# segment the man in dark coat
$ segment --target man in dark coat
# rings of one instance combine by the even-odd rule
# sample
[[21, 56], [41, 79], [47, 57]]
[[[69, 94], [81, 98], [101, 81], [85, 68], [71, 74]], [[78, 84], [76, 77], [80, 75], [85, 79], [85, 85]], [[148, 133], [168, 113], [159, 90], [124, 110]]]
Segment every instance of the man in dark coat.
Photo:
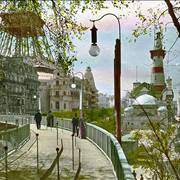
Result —
[[37, 110], [39, 111], [35, 114], [34, 119], [36, 122], [37, 129], [40, 129], [41, 128], [41, 124], [42, 116], [40, 112], [40, 110]]
[[72, 119], [73, 132], [72, 136], [74, 136], [75, 132], [77, 135], [78, 137], [79, 130], [79, 126], [78, 128], [79, 124], [79, 120], [77, 116], [77, 113], [75, 113], [75, 115]]

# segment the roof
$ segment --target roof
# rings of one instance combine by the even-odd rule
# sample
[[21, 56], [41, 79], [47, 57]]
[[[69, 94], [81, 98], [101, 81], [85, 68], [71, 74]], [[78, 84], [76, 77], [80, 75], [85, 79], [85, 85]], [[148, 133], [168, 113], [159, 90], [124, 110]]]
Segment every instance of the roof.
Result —
[[126, 108], [125, 107], [124, 112], [129, 112], [133, 111], [134, 108], [131, 106]]
[[160, 106], [157, 111], [160, 112], [166, 112], [167, 110], [168, 109], [164, 106]]
[[45, 22], [36, 14], [32, 12], [28, 11], [19, 11], [21, 12], [16, 12], [0, 13], [0, 17], [2, 18], [2, 22], [1, 25], [4, 31], [14, 36], [23, 37], [42, 35], [44, 35], [43, 29], [42, 29]]
[[142, 95], [138, 97], [137, 97], [133, 104], [134, 105], [156, 105], [156, 98], [150, 95], [146, 94]]

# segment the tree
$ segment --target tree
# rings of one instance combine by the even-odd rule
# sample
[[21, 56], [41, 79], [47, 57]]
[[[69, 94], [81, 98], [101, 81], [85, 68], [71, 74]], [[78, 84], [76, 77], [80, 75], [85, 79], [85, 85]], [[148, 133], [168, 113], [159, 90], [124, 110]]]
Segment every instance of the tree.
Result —
[[[146, 170], [148, 172], [150, 172], [151, 178], [155, 177], [161, 180], [179, 179], [180, 178], [180, 174], [178, 174], [178, 164], [180, 163], [180, 159], [177, 153], [175, 152], [173, 143], [175, 138], [175, 126], [167, 126], [169, 127], [164, 126], [164, 130], [162, 130], [162, 126], [163, 125], [158, 122], [153, 122], [153, 126], [154, 126], [156, 130], [156, 134], [153, 130], [146, 131], [140, 130], [133, 132], [133, 139], [137, 140], [139, 143], [139, 145], [137, 149], [131, 156], [132, 159], [135, 159], [135, 166], [140, 166]], [[173, 168], [172, 167], [177, 171], [175, 176]], [[157, 139], [157, 134], [159, 138], [159, 140], [157, 140]], [[150, 127], [149, 128], [151, 129], [151, 125], [149, 125]]]
[[[153, 31], [155, 27], [161, 31], [166, 29], [169, 24], [173, 24], [177, 31], [178, 37], [180, 37], [180, 21], [179, 23], [180, 15], [180, 3], [179, 1], [175, 1], [165, 0], [159, 3], [165, 7], [162, 8], [161, 6], [153, 9], [152, 8], [148, 9], [147, 10], [145, 15], [144, 13], [143, 15], [141, 5], [136, 11], [135, 9], [137, 18], [140, 20], [140, 23], [136, 24], [136, 26], [132, 33], [135, 38], [137, 38], [141, 35], [144, 35], [149, 33]], [[167, 18], [170, 17], [171, 21], [168, 22], [164, 21], [164, 18]]]
[[177, 2], [177, 4], [173, 6], [171, 2], [169, 1], [171, 0], [165, 0], [166, 5], [167, 4], [169, 15], [171, 16], [173, 23], [176, 28], [178, 32], [180, 38], [180, 23], [179, 22], [180, 16], [176, 16], [176, 12], [177, 14], [180, 13], [180, 6], [179, 8], [180, 2]]
[[[155, 121], [151, 119], [146, 111], [143, 106], [137, 102], [142, 111], [147, 118], [148, 120], [147, 126], [150, 131], [145, 131], [143, 132], [140, 130], [134, 133], [134, 139], [138, 141], [140, 145], [136, 152], [133, 152], [132, 159], [137, 159], [136, 163], [140, 165], [147, 170], [151, 171], [152, 176], [157, 177], [162, 180], [167, 179], [167, 180], [177, 178], [175, 179], [180, 180], [180, 175], [178, 171], [178, 168], [180, 161], [178, 154], [175, 153], [174, 141], [176, 137], [176, 125], [164, 123], [164, 124], [160, 121]], [[129, 92], [130, 97], [136, 101], [136, 98], [130, 93]]]
[[[102, 0], [98, 1], [94, 0], [87, 0], [83, 1], [77, 0], [72, 0], [68, 1], [62, 0], [52, 0], [48, 1], [32, 0], [8, 0], [0, 2], [0, 6], [1, 12], [17, 11], [21, 10], [26, 11], [32, 11], [36, 13], [42, 17], [45, 21], [47, 30], [46, 31], [47, 36], [50, 37], [51, 42], [50, 45], [52, 48], [57, 64], [60, 64], [66, 71], [72, 66], [73, 62], [77, 60], [75, 47], [72, 40], [75, 36], [80, 39], [83, 33], [87, 28], [77, 22], [76, 15], [80, 12], [84, 12], [89, 9], [92, 13], [96, 13], [100, 10], [104, 8], [108, 8], [106, 5], [106, 0]], [[153, 12], [153, 16], [149, 16], [141, 14], [141, 9], [135, 10], [138, 17], [142, 24], [137, 24], [137, 26], [132, 33], [135, 38], [138, 38], [141, 34], [145, 34], [155, 25], [161, 28], [167, 26], [161, 21], [161, 17], [169, 14], [172, 19], [172, 21], [177, 30], [179, 36], [180, 32], [180, 26], [179, 22], [180, 16], [180, 2], [176, 1], [164, 0], [167, 6], [167, 8], [163, 10], [157, 7], [157, 11]], [[130, 3], [136, 3], [134, 0], [130, 1], [124, 0], [119, 1], [117, 0], [111, 0], [112, 5], [120, 10], [124, 7], [128, 9]], [[152, 11], [149, 11], [149, 14], [152, 14]], [[138, 3], [141, 4], [140, 0]]]
[[75, 47], [72, 41], [75, 37], [80, 39], [83, 33], [87, 28], [77, 23], [76, 16], [79, 11], [83, 12], [87, 9], [91, 9], [95, 13], [99, 9], [104, 7], [102, 1], [97, 1], [93, 2], [88, 0], [83, 2], [82, 4], [80, 0], [73, 1], [57, 0], [44, 1], [36, 0], [10, 0], [6, 1], [0, 1], [0, 13], [6, 12], [23, 11], [31, 11], [37, 14], [45, 21], [46, 25], [45, 31], [46, 35], [50, 39], [49, 44], [51, 48], [53, 54], [58, 65], [59, 65], [66, 71], [72, 66], [73, 62], [77, 60], [76, 55]]

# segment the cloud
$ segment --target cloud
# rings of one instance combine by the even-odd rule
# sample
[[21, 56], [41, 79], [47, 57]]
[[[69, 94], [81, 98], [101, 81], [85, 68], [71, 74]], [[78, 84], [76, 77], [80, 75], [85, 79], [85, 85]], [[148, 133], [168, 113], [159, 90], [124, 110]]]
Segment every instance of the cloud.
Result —
[[[78, 61], [75, 65], [75, 70], [84, 72], [87, 66], [91, 66], [92, 71], [94, 75], [95, 82], [97, 89], [101, 92], [109, 94], [113, 94], [114, 78], [113, 74], [114, 62], [114, 52], [115, 40], [118, 36], [118, 26], [116, 21], [111, 17], [106, 17], [96, 24], [98, 28], [98, 45], [101, 51], [99, 56], [95, 57], [91, 57], [88, 53], [91, 42], [90, 31], [86, 32], [81, 41], [76, 41], [78, 54], [77, 55]], [[141, 82], [150, 82], [151, 76], [151, 66], [152, 62], [149, 51], [153, 49], [154, 41], [154, 37], [146, 36], [141, 36], [136, 43], [129, 43], [128, 40], [131, 35], [131, 31], [136, 19], [133, 14], [127, 19], [129, 20], [123, 19], [121, 22], [121, 28], [122, 32], [121, 36], [122, 40], [121, 42], [122, 52], [121, 56], [122, 70], [122, 83], [121, 89], [128, 90], [132, 89], [132, 84], [137, 80]], [[168, 49], [173, 43], [177, 36], [173, 28], [169, 28], [165, 34], [166, 38], [168, 39], [165, 44]], [[91, 15], [92, 16], [84, 16], [84, 19], [90, 28], [92, 25], [92, 23], [88, 21], [87, 17], [92, 18], [100, 17], [100, 14], [95, 17]], [[179, 42], [172, 48], [175, 49], [179, 49]], [[157, 4], [150, 2], [154, 5], [149, 5], [143, 8], [151, 7], [155, 6]], [[137, 73], [135, 72], [137, 68]], [[177, 61], [179, 60], [177, 57]]]

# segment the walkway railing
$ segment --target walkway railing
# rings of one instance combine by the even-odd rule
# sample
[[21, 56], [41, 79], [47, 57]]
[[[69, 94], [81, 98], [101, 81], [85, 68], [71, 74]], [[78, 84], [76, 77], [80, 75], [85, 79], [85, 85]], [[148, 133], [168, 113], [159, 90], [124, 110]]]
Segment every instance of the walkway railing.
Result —
[[8, 153], [12, 151], [17, 149], [17, 148], [25, 143], [30, 137], [30, 125], [28, 124], [26, 124], [20, 127], [16, 126], [18, 127], [10, 129], [5, 129], [2, 131], [0, 131], [0, 159], [1, 159], [5, 156], [4, 147], [7, 146], [8, 148]]
[[26, 124], [30, 124], [32, 122], [33, 118], [33, 116], [27, 115], [22, 115], [24, 116], [20, 115], [0, 115], [0, 122], [6, 122], [7, 120], [8, 124], [13, 124], [17, 125], [18, 124], [20, 126]]
[[40, 178], [40, 180], [45, 180], [50, 176], [56, 165], [57, 165], [58, 177], [57, 179], [59, 180], [60, 179], [59, 174], [59, 160], [61, 155], [63, 151], [63, 142], [61, 139], [61, 148], [59, 152], [59, 148], [56, 148], [57, 154], [57, 155], [53, 162], [49, 168]]
[[[130, 166], [128, 163], [123, 151], [120, 145], [114, 136], [105, 130], [101, 128], [96, 126], [89, 123], [86, 124], [87, 138], [90, 140], [99, 147], [99, 149], [103, 151], [111, 161], [113, 165], [116, 175], [119, 180], [134, 180], [134, 176], [132, 174]], [[64, 119], [58, 119], [59, 123], [59, 127], [68, 130], [72, 131], [72, 124], [70, 120]]]
[[[102, 150], [111, 161], [114, 168], [115, 173], [117, 177], [117, 179], [122, 180], [134, 180], [134, 178], [132, 174], [131, 169], [129, 165], [122, 149], [120, 145], [114, 136], [105, 130], [94, 125], [87, 123], [86, 125], [87, 137], [90, 141], [94, 143], [100, 150]], [[60, 127], [60, 128], [72, 131], [72, 125], [71, 120], [59, 118], [54, 122], [55, 125], [57, 120], [58, 122], [58, 127]], [[24, 123], [29, 123], [27, 122], [34, 123], [33, 118], [32, 116], [26, 117], [24, 117], [23, 120], [20, 120]], [[43, 117], [42, 124], [46, 124], [46, 122], [44, 118]], [[15, 136], [19, 137], [20, 136], [16, 134]], [[16, 119], [15, 116], [14, 119]], [[12, 121], [15, 122], [15, 121], [16, 120]], [[1, 115], [0, 117], [1, 119]]]
[[119, 180], [134, 180], [134, 178], [132, 174], [131, 169], [129, 165], [122, 149], [116, 138], [111, 134], [105, 130], [101, 128], [91, 124], [87, 123], [87, 137], [101, 149], [108, 157], [111, 161], [113, 165], [116, 175]]

